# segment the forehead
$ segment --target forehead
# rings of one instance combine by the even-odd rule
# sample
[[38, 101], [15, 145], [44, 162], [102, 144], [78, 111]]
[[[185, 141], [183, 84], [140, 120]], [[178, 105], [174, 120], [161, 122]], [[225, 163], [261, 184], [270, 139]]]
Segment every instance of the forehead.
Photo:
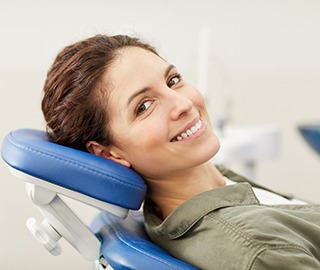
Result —
[[110, 67], [108, 73], [108, 77], [114, 82], [115, 80], [124, 76], [128, 76], [126, 79], [128, 80], [135, 77], [133, 75], [137, 76], [138, 74], [143, 75], [140, 73], [146, 74], [150, 70], [154, 71], [160, 68], [160, 69], [167, 65], [165, 61], [157, 55], [152, 52], [142, 48], [136, 47], [127, 47], [119, 50], [117, 56], [115, 60]]
[[141, 48], [135, 47], [127, 47], [119, 50], [118, 55], [114, 62], [110, 66], [106, 74], [105, 80], [111, 85], [110, 95], [118, 94], [118, 95], [125, 96], [131, 92], [139, 89], [145, 87], [149, 87], [155, 80], [161, 76], [163, 77], [163, 71], [167, 68], [168, 64], [167, 62], [157, 55], [147, 50]]

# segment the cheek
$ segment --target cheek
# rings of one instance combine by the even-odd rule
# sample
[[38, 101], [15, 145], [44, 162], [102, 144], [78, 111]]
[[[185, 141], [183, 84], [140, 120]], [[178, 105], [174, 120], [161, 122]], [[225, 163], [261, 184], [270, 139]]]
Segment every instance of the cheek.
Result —
[[206, 107], [204, 98], [202, 94], [198, 91], [196, 91], [196, 94], [195, 92], [193, 99], [194, 97], [194, 102], [197, 106], [202, 107], [206, 108], [204, 107]]
[[120, 133], [118, 128], [115, 132], [115, 141], [118, 142], [121, 147], [127, 151], [137, 154], [138, 153], [143, 155], [150, 153], [150, 149], [154, 150], [158, 147], [163, 147], [163, 143], [167, 140], [167, 129], [165, 128], [161, 119], [151, 119], [147, 121], [143, 121], [136, 125], [129, 128], [123, 128]]
[[142, 123], [135, 131], [135, 135], [140, 143], [139, 144], [143, 144], [143, 148], [144, 146], [147, 150], [153, 149], [160, 145], [167, 140], [168, 135], [167, 134], [167, 128], [164, 124], [163, 118], [157, 118], [153, 117]]
[[154, 124], [150, 125], [145, 124], [144, 128], [138, 132], [138, 129], [131, 133], [130, 138], [128, 138], [122, 146], [125, 151], [133, 169], [137, 171], [145, 177], [151, 176], [151, 175], [155, 176], [159, 174], [159, 166], [161, 169], [161, 162], [163, 162], [164, 151], [167, 141], [167, 137], [163, 129], [159, 128], [161, 125], [155, 121]]
[[189, 85], [188, 90], [186, 93], [187, 98], [188, 98], [192, 101], [194, 105], [200, 107], [204, 107], [205, 105], [205, 101], [203, 96], [201, 92], [196, 88], [191, 85]]
[[203, 111], [208, 115], [207, 109], [206, 107], [205, 100], [201, 92], [196, 89], [194, 89], [190, 94], [190, 96], [188, 98], [192, 101], [193, 105]]

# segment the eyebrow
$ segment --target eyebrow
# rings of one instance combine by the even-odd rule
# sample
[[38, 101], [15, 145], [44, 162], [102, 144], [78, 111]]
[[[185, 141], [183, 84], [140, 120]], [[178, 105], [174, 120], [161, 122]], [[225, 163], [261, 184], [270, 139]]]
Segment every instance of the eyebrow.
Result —
[[[140, 90], [132, 94], [128, 99], [128, 100], [127, 104], [129, 105], [132, 101], [134, 99], [138, 96], [150, 90], [150, 88], [149, 87], [145, 87]], [[166, 69], [164, 73], [164, 78], [166, 78], [172, 69], [176, 67], [175, 66], [171, 64], [172, 65], [169, 65]]]

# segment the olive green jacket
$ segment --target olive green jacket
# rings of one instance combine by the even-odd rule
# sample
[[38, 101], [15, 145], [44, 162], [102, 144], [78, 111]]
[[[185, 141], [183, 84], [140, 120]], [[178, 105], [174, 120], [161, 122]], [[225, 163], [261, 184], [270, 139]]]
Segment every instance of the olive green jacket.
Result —
[[211, 190], [200, 194], [183, 203], [162, 222], [145, 206], [145, 223], [147, 232], [153, 241], [165, 249], [174, 256], [201, 269], [224, 270], [264, 270], [268, 269], [277, 270], [310, 270], [320, 269], [320, 205], [311, 204], [303, 205], [279, 205], [273, 206], [261, 205], [253, 192], [252, 187], [257, 185], [250, 183], [245, 179], [227, 170], [220, 168], [222, 173], [233, 181], [245, 181], [237, 184]]

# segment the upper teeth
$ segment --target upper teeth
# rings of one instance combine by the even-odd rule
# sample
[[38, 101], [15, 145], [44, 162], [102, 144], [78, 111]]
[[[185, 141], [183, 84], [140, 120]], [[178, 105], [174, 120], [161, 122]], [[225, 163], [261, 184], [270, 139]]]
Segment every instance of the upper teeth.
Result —
[[202, 125], [202, 121], [200, 119], [196, 124], [189, 129], [184, 132], [176, 137], [177, 140], [179, 141], [190, 136], [195, 133], [200, 129]]

